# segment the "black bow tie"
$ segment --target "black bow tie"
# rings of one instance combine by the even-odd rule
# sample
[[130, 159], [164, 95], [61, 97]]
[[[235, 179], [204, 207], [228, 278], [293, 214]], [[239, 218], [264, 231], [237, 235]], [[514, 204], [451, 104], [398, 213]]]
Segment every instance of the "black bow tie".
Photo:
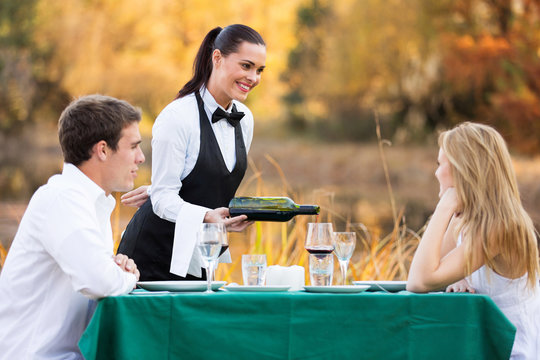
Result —
[[222, 108], [218, 107], [214, 113], [212, 115], [212, 123], [214, 123], [222, 119], [226, 119], [232, 126], [236, 126], [239, 122], [244, 116], [244, 112], [241, 112], [237, 111], [236, 107], [233, 103], [232, 111], [231, 113], [225, 112]]

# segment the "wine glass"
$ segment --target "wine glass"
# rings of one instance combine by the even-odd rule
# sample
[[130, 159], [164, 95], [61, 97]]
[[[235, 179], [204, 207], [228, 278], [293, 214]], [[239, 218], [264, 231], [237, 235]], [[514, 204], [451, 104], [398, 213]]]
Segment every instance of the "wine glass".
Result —
[[338, 259], [342, 276], [342, 285], [345, 285], [347, 272], [349, 261], [354, 251], [356, 242], [356, 232], [334, 232], [334, 253]]
[[223, 245], [224, 246], [228, 247], [227, 236], [225, 225], [222, 223], [203, 223], [198, 233], [197, 246], [206, 269], [207, 277], [207, 293], [212, 293], [212, 280], [216, 261], [220, 254]]
[[308, 230], [305, 243], [305, 249], [310, 253], [309, 260], [309, 266], [310, 278], [312, 285], [319, 286], [324, 286], [331, 285], [333, 271], [333, 257], [331, 253], [334, 249], [333, 238], [333, 228], [331, 223], [308, 223]]
[[[222, 223], [223, 226], [221, 248], [219, 253], [218, 258], [226, 252], [229, 247], [227, 230], [225, 225], [223, 224]], [[216, 261], [214, 267], [212, 276], [214, 281], [215, 279], [215, 273], [216, 269], [219, 264], [219, 261]]]
[[333, 235], [333, 228], [331, 223], [308, 223], [308, 230], [305, 243], [305, 248], [310, 254], [317, 255], [326, 255], [330, 254], [334, 250]]

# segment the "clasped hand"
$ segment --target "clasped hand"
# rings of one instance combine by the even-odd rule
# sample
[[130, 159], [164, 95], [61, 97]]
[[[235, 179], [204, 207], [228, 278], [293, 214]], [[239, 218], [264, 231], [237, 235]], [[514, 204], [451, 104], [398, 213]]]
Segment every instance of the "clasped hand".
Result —
[[140, 273], [134, 261], [127, 256], [123, 254], [118, 254], [114, 256], [113, 257], [113, 258], [115, 262], [123, 271], [134, 274], [136, 277], [137, 281], [138, 281], [140, 277]]

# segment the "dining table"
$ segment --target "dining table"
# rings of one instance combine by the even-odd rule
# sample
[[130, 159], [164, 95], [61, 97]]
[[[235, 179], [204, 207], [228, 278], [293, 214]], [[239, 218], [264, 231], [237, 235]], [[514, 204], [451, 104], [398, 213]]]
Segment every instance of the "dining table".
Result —
[[280, 359], [497, 359], [509, 359], [516, 329], [488, 296], [468, 293], [438, 293], [416, 294], [405, 291], [394, 293], [383, 292], [339, 293], [314, 293], [306, 291], [244, 292], [220, 290], [213, 293], [195, 292], [150, 292], [140, 290], [134, 294], [103, 298], [99, 300], [91, 321], [79, 342], [80, 349], [86, 360], [103, 359]]

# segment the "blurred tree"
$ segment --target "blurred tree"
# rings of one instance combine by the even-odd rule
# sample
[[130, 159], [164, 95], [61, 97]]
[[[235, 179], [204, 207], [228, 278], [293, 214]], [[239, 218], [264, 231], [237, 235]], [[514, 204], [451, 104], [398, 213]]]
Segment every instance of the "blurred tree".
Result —
[[[280, 100], [285, 88], [278, 78], [286, 64], [286, 55], [294, 43], [294, 12], [301, 0], [292, 0], [276, 5], [275, 0], [222, 0], [218, 2], [211, 0], [0, 0], [0, 197], [28, 195], [52, 173], [53, 169], [35, 154], [54, 156], [44, 151], [43, 146], [56, 146], [54, 126], [26, 126], [33, 124], [55, 124], [62, 110], [72, 98], [91, 93], [101, 93], [125, 99], [143, 109], [142, 133], [149, 136], [153, 121], [162, 108], [173, 99], [180, 88], [191, 76], [193, 60], [202, 40], [211, 28], [237, 23], [247, 24], [260, 32], [267, 45], [267, 65], [262, 82], [249, 97], [248, 101], [258, 123], [282, 118], [283, 107]], [[48, 167], [45, 175], [36, 171], [36, 167]], [[16, 173], [21, 164], [25, 164], [25, 168]]]
[[41, 51], [34, 42], [36, 11], [36, 0], [3, 0], [0, 4], [0, 134], [12, 134], [18, 132], [26, 125], [36, 120], [36, 113], [40, 113], [39, 119], [50, 119], [47, 114], [53, 111], [55, 118], [67, 102], [68, 96], [59, 83], [59, 80], [49, 75], [44, 65], [47, 61], [48, 54]]
[[282, 78], [288, 85], [288, 92], [283, 98], [287, 106], [289, 124], [294, 131], [302, 131], [306, 129], [309, 117], [318, 116], [305, 108], [306, 102], [317, 102], [317, 93], [322, 89], [318, 88], [322, 83], [319, 78], [318, 70], [323, 66], [321, 62], [323, 54], [323, 41], [333, 41], [323, 33], [332, 21], [331, 7], [319, 0], [313, 0], [310, 5], [301, 6], [297, 13], [297, 45], [288, 55], [288, 70], [283, 74]]
[[284, 99], [288, 106], [291, 127], [296, 130], [316, 129], [325, 138], [360, 140], [374, 136], [372, 111], [378, 109], [389, 137], [396, 128], [395, 140], [422, 140], [434, 130], [466, 120], [488, 122], [501, 130], [513, 146], [525, 152], [533, 153], [540, 149], [540, 0], [406, 0], [343, 0], [339, 2], [312, 0], [297, 13], [297, 45], [289, 55], [289, 67], [283, 78], [290, 90]]
[[191, 76], [193, 59], [204, 36], [212, 28], [237, 23], [244, 23], [258, 30], [266, 41], [268, 49], [267, 66], [261, 86], [255, 89], [248, 101], [258, 120], [262, 118], [278, 118], [281, 112], [279, 98], [284, 91], [277, 77], [286, 64], [282, 59], [289, 50], [294, 38], [292, 32], [292, 12], [301, 0], [293, 0], [278, 6], [271, 0], [263, 0], [256, 2], [249, 0], [224, 0], [217, 2], [210, 0], [158, 0], [154, 1], [136, 0], [38, 0], [35, 41], [45, 49], [55, 49], [50, 60], [50, 72], [61, 76], [63, 86], [74, 96], [95, 92], [104, 93], [126, 99], [142, 108], [148, 119], [153, 120], [165, 105], [173, 99], [180, 88]]
[[290, 90], [285, 100], [289, 105], [291, 124], [296, 130], [302, 130], [309, 126], [319, 129], [319, 133], [326, 138], [361, 140], [375, 137], [373, 110], [378, 110], [389, 133], [394, 128], [405, 122], [419, 122], [416, 128], [423, 130], [426, 121], [424, 112], [417, 110], [428, 96], [437, 77], [438, 63], [432, 40], [433, 27], [419, 0], [345, 0], [338, 2], [313, 0], [298, 11], [297, 47], [290, 52], [289, 67], [283, 78]]
[[486, 121], [494, 124], [525, 152], [539, 148], [540, 45], [539, 0], [340, 0], [293, 0], [276, 5], [274, 0], [224, 0], [217, 3], [212, 0], [152, 0], [3, 0], [0, 4], [0, 133], [12, 132], [30, 122], [56, 118], [70, 97], [97, 92], [124, 98], [142, 107], [146, 118], [152, 120], [191, 75], [192, 62], [201, 40], [210, 28], [243, 22], [260, 31], [268, 46], [267, 68], [261, 86], [247, 99], [258, 120], [288, 118], [292, 128], [298, 131], [313, 129], [325, 138], [358, 140], [374, 137], [373, 110], [378, 109], [386, 136], [397, 130], [393, 139], [423, 139], [430, 130], [464, 120]]

